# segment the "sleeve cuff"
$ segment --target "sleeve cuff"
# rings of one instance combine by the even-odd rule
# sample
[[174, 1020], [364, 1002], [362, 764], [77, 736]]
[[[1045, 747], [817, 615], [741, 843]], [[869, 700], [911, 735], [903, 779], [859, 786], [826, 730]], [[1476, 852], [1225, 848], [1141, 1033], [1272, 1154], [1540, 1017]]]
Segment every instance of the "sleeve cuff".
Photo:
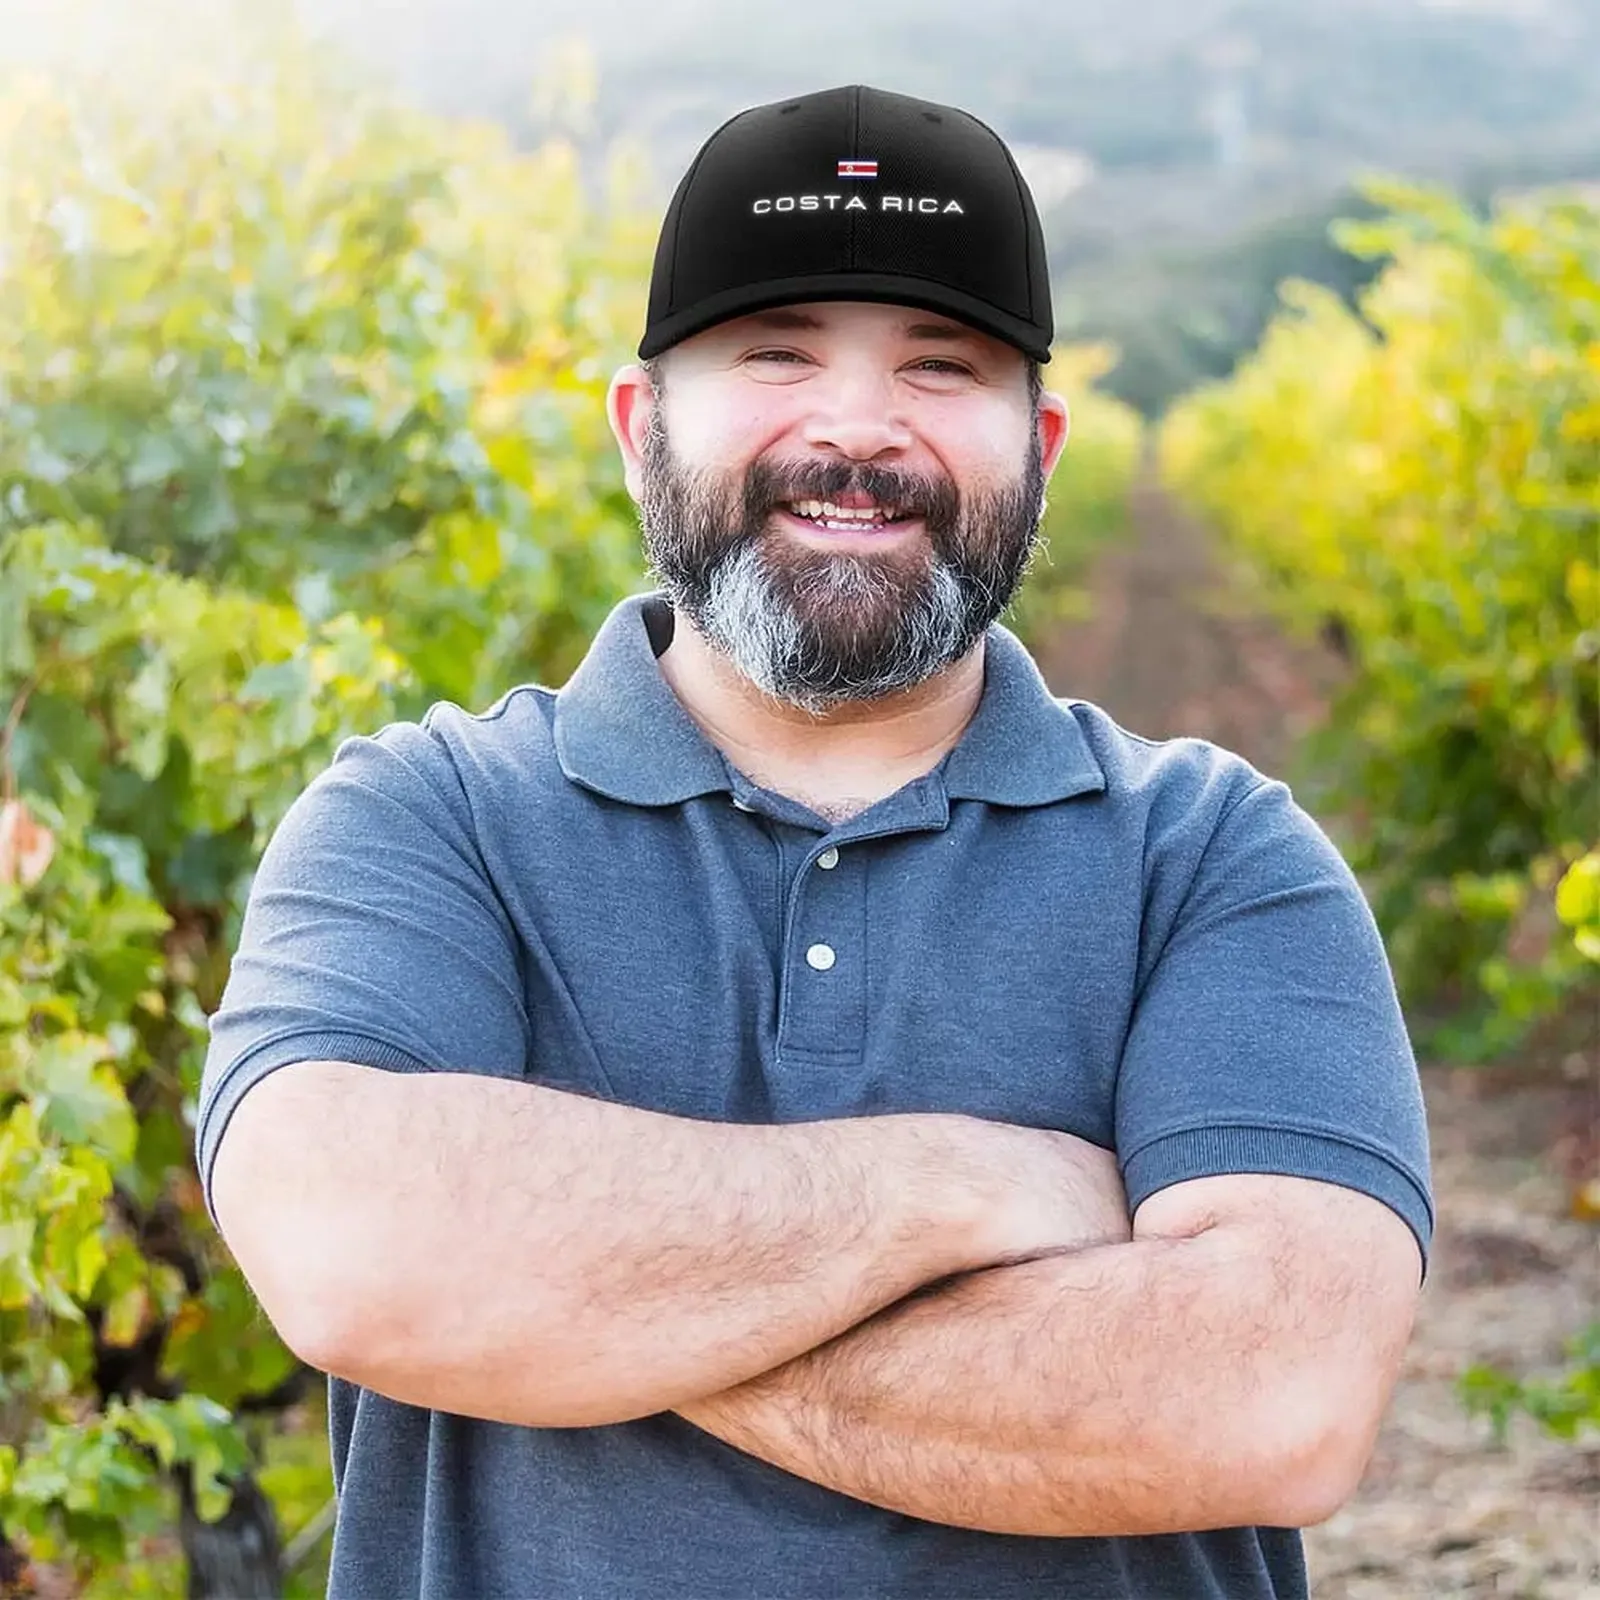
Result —
[[1325, 1134], [1270, 1127], [1229, 1125], [1199, 1127], [1162, 1136], [1137, 1149], [1124, 1163], [1124, 1181], [1131, 1212], [1152, 1194], [1173, 1184], [1196, 1178], [1243, 1173], [1263, 1173], [1320, 1180], [1365, 1193], [1390, 1207], [1410, 1228], [1418, 1242], [1426, 1275], [1434, 1222], [1433, 1206], [1426, 1185], [1387, 1155]]
[[200, 1105], [196, 1127], [196, 1158], [207, 1211], [213, 1226], [219, 1225], [212, 1202], [212, 1174], [216, 1154], [229, 1119], [248, 1090], [278, 1068], [302, 1061], [335, 1060], [392, 1071], [423, 1072], [433, 1069], [402, 1048], [361, 1034], [332, 1031], [307, 1031], [271, 1038], [245, 1054], [229, 1068], [214, 1094]]

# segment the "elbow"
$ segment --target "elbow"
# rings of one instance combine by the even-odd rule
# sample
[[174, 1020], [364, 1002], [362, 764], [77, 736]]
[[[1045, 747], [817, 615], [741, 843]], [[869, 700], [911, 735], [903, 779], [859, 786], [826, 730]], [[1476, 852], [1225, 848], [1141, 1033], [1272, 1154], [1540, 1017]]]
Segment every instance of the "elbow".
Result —
[[350, 1204], [338, 1188], [294, 1156], [292, 1143], [272, 1115], [279, 1091], [295, 1079], [291, 1072], [275, 1074], [251, 1092], [236, 1112], [218, 1150], [212, 1170], [212, 1201], [220, 1234], [263, 1313], [285, 1345], [305, 1363], [335, 1373], [379, 1331], [402, 1288], [392, 1263], [404, 1257], [381, 1209]]
[[361, 1386], [389, 1391], [399, 1379], [428, 1373], [434, 1364], [428, 1356], [444, 1346], [430, 1314], [443, 1308], [424, 1306], [408, 1284], [387, 1277], [372, 1259], [352, 1254], [350, 1270], [341, 1270], [338, 1257], [330, 1251], [277, 1264], [256, 1289], [257, 1297], [283, 1343], [306, 1365]]
[[1353, 1471], [1345, 1460], [1306, 1462], [1296, 1462], [1293, 1472], [1267, 1489], [1264, 1514], [1254, 1520], [1264, 1525], [1288, 1528], [1307, 1528], [1329, 1520], [1351, 1499], [1360, 1483], [1365, 1464]]
[[259, 1307], [280, 1339], [301, 1361], [322, 1371], [340, 1374], [358, 1349], [368, 1344], [375, 1325], [374, 1309], [386, 1299], [377, 1266], [382, 1253], [363, 1249], [342, 1229], [326, 1223], [314, 1228], [298, 1225], [290, 1208], [229, 1196], [217, 1185], [217, 1214], [223, 1240]]
[[281, 1288], [270, 1305], [263, 1296], [263, 1304], [280, 1337], [300, 1360], [324, 1373], [342, 1377], [355, 1377], [354, 1368], [361, 1363], [363, 1346], [370, 1356], [375, 1329], [373, 1317], [363, 1314], [332, 1285], [320, 1289], [308, 1275], [295, 1284]]
[[225, 1238], [255, 1299], [280, 1339], [301, 1361], [321, 1371], [341, 1375], [362, 1344], [369, 1344], [375, 1321], [368, 1309], [374, 1285], [361, 1283], [357, 1275], [341, 1268], [343, 1253], [328, 1233], [311, 1245], [280, 1238], [272, 1241], [243, 1238], [237, 1228]]
[[1291, 1417], [1298, 1410], [1298, 1423], [1275, 1449], [1263, 1452], [1257, 1469], [1263, 1513], [1252, 1519], [1263, 1525], [1292, 1528], [1310, 1527], [1329, 1520], [1354, 1496], [1365, 1474], [1376, 1439], [1379, 1417], [1365, 1415], [1362, 1408], [1354, 1403], [1342, 1409], [1322, 1404], [1284, 1407]]

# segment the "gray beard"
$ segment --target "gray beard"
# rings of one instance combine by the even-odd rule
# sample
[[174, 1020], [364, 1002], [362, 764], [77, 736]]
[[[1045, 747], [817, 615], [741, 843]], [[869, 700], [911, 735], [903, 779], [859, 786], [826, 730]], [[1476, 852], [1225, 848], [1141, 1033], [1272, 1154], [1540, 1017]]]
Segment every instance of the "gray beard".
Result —
[[1028, 458], [1016, 485], [960, 504], [947, 485], [924, 494], [896, 490], [922, 481], [863, 467], [852, 481], [883, 501], [930, 506], [924, 524], [933, 552], [839, 553], [783, 549], [784, 535], [770, 527], [778, 499], [827, 498], [842, 490], [841, 467], [749, 469], [740, 493], [682, 470], [673, 458], [658, 405], [644, 444], [640, 519], [652, 574], [671, 603], [740, 674], [764, 693], [816, 717], [844, 703], [876, 700], [925, 681], [965, 656], [1008, 604], [1032, 562], [1045, 503], [1037, 433], [1031, 429]]
[[[922, 682], [968, 652], [978, 635], [960, 583], [943, 562], [934, 562], [918, 602], [904, 608], [891, 642], [866, 661], [831, 644], [828, 630], [810, 623], [779, 590], [760, 544], [743, 542], [712, 570], [707, 599], [690, 615], [701, 632], [739, 672], [766, 693], [818, 716], [839, 703], [872, 700]], [[868, 559], [823, 553], [795, 577], [795, 600], [808, 602], [807, 609], [846, 615], [854, 608], [898, 604], [901, 586]]]

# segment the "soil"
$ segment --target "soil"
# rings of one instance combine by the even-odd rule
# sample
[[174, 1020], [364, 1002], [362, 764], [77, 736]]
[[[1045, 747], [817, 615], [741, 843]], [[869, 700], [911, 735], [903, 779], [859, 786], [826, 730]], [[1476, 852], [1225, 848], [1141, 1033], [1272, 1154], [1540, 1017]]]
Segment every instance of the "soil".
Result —
[[[1481, 1600], [1600, 1600], [1600, 1436], [1575, 1443], [1550, 1438], [1528, 1418], [1516, 1418], [1502, 1447], [1486, 1420], [1468, 1415], [1456, 1391], [1459, 1374], [1481, 1362], [1526, 1375], [1549, 1375], [1562, 1366], [1564, 1343], [1600, 1311], [1600, 1229], [1574, 1213], [1575, 1186], [1600, 1144], [1600, 1051], [1585, 1049], [1552, 1063], [1510, 1062], [1489, 1071], [1423, 1062], [1439, 1225], [1415, 1333], [1382, 1433], [1358, 1494], [1334, 1518], [1305, 1535], [1316, 1600]], [[1343, 667], [1331, 650], [1292, 642], [1248, 604], [1223, 570], [1204, 531], [1147, 482], [1135, 492], [1131, 525], [1092, 568], [1090, 620], [1070, 626], [1035, 651], [1053, 692], [1094, 701], [1134, 731], [1154, 738], [1194, 733], [1236, 750], [1271, 775], [1287, 777], [1297, 739], [1321, 717]]]

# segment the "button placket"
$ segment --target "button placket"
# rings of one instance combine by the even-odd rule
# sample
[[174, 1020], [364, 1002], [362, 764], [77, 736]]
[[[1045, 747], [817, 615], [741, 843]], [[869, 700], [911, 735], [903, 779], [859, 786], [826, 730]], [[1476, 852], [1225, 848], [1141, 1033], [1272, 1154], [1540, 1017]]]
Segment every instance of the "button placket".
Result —
[[839, 849], [831, 845], [811, 858], [817, 872], [801, 871], [793, 881], [787, 976], [780, 1028], [780, 1050], [803, 1055], [856, 1057], [864, 1047], [866, 1022], [865, 923], [864, 863], [853, 858], [845, 862]]
[[[837, 959], [837, 954], [833, 947], [825, 942], [816, 942], [809, 946], [805, 954], [806, 963], [815, 971], [826, 972], [833, 968]], [[814, 865], [823, 871], [830, 871], [837, 867], [841, 856], [836, 846], [829, 846], [816, 857]]]

